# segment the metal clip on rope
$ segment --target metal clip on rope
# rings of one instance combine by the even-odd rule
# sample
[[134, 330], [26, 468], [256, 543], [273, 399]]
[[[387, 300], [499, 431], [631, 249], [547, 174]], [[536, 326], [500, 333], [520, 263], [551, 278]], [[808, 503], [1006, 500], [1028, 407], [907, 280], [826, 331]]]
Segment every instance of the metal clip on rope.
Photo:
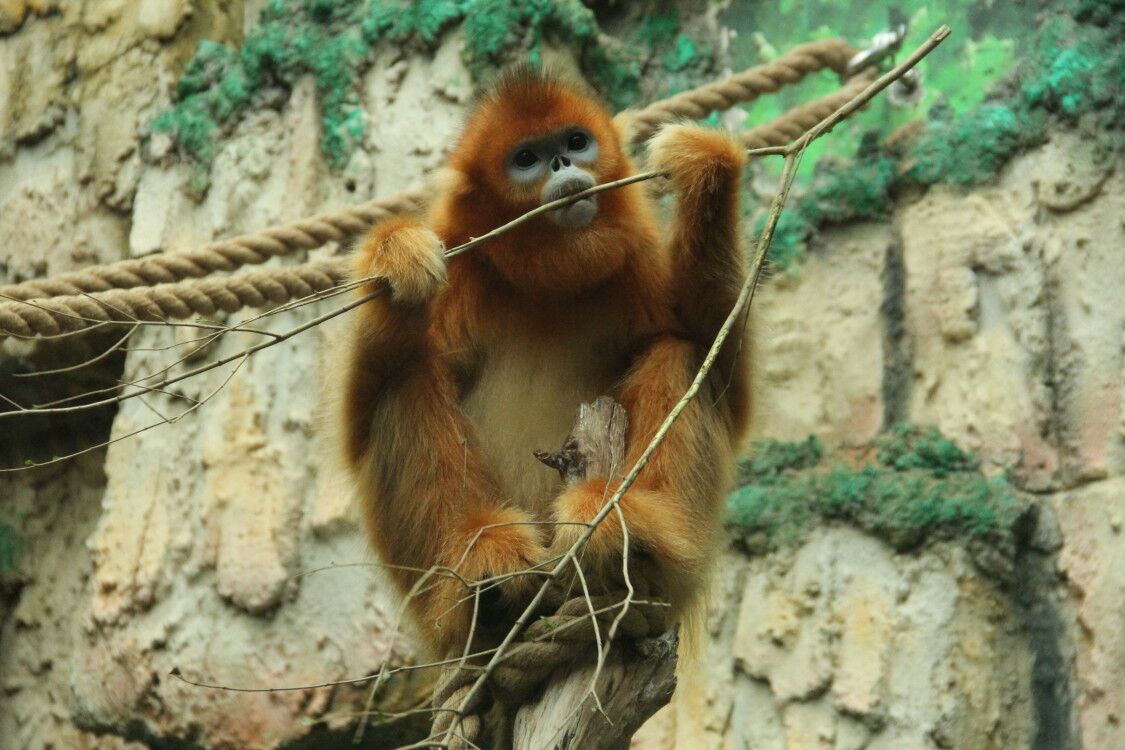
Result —
[[[871, 40], [869, 46], [859, 52], [848, 61], [842, 77], [847, 80], [868, 69], [881, 66], [884, 62], [892, 59], [899, 50], [907, 32], [907, 24], [899, 24], [893, 28], [876, 34]], [[921, 78], [917, 69], [912, 69], [893, 83], [888, 93], [889, 99], [892, 104], [900, 106], [911, 106], [921, 98]]]

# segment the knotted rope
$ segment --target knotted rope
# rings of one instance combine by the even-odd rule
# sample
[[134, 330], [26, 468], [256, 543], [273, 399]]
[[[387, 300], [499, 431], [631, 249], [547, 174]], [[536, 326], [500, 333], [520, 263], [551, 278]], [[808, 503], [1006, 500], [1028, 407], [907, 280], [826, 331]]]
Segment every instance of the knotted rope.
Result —
[[575, 663], [594, 655], [599, 639], [605, 649], [610, 643], [608, 634], [613, 622], [617, 623], [615, 637], [636, 640], [661, 636], [669, 627], [667, 606], [657, 603], [636, 601], [647, 588], [642, 579], [636, 581], [632, 601], [627, 600], [626, 592], [572, 598], [564, 602], [553, 616], [542, 618], [529, 625], [488, 676], [488, 692], [478, 691], [468, 705], [463, 705], [480, 673], [479, 665], [457, 664], [445, 668], [434, 690], [435, 717], [431, 728], [431, 738], [441, 739], [460, 715], [460, 722], [448, 747], [462, 749], [479, 746], [483, 724], [482, 716], [495, 699], [512, 709], [527, 702], [538, 688], [559, 668], [572, 668]]
[[[217, 271], [232, 271], [243, 265], [263, 263], [270, 258], [317, 247], [364, 231], [374, 223], [392, 215], [421, 211], [431, 192], [426, 188], [299, 220], [258, 232], [215, 242], [187, 251], [171, 251], [142, 258], [126, 260], [0, 287], [0, 299], [29, 300], [172, 283], [184, 279], [201, 277]], [[857, 50], [843, 40], [819, 40], [798, 46], [775, 60], [650, 105], [630, 116], [630, 139], [633, 143], [649, 137], [659, 125], [680, 118], [701, 118], [713, 111], [729, 108], [798, 81], [809, 74], [826, 68], [841, 73]], [[47, 334], [67, 328], [49, 323], [41, 330], [32, 321], [46, 321], [42, 316], [21, 317], [23, 324], [14, 321], [10, 310], [0, 314], [0, 334]], [[110, 320], [94, 314], [95, 320]]]

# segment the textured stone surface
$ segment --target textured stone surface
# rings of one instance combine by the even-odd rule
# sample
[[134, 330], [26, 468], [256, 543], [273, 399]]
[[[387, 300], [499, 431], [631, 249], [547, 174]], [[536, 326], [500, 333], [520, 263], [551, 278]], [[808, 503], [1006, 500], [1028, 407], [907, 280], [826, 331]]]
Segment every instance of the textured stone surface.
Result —
[[772, 394], [758, 405], [751, 428], [753, 436], [800, 441], [814, 432], [831, 444], [864, 442], [874, 436], [884, 424], [882, 324], [880, 310], [884, 286], [884, 259], [894, 237], [887, 225], [861, 224], [829, 233], [813, 247], [798, 276], [778, 275], [755, 296], [749, 324], [753, 366], [753, 386], [756, 392]]
[[75, 605], [86, 597], [91, 569], [90, 558], [83, 553], [83, 544], [97, 522], [105, 480], [103, 470], [104, 451], [98, 451], [69, 465], [0, 478], [0, 494], [4, 502], [4, 519], [19, 519], [15, 530], [18, 543], [16, 571], [0, 574], [0, 582], [17, 581], [21, 592], [13, 612], [0, 605], [0, 657], [0, 748], [130, 748], [137, 750], [142, 746], [109, 738], [99, 739], [76, 728], [67, 704], [71, 675], [83, 621], [81, 609]]
[[1077, 674], [1079, 687], [1078, 708], [1082, 741], [1085, 748], [1107, 748], [1125, 746], [1125, 629], [1125, 579], [1120, 572], [1125, 566], [1125, 479], [1117, 477], [1056, 496], [1054, 503], [1065, 542], [1060, 557], [1060, 566], [1078, 603], [1077, 621], [1074, 636], [1078, 646]]
[[1048, 312], [1039, 295], [1047, 280], [1038, 254], [1033, 202], [1026, 182], [1014, 180], [1001, 186], [964, 194], [939, 186], [902, 212], [903, 257], [906, 276], [906, 319], [913, 349], [912, 420], [937, 425], [942, 432], [1000, 464], [1017, 466], [1026, 480], [1040, 487], [1048, 483], [1058, 464], [1057, 450], [1050, 440], [1051, 395], [1046, 385], [1049, 338]]
[[796, 552], [747, 562], [733, 557], [724, 567], [721, 608], [712, 618], [710, 640], [696, 672], [686, 676], [673, 704], [674, 747], [779, 749], [832, 748], [1029, 748], [1036, 725], [1028, 692], [1034, 655], [1020, 624], [1020, 609], [1000, 590], [979, 581], [964, 549], [940, 546], [921, 556], [898, 555], [881, 542], [850, 529], [819, 530]]
[[[236, 685], [312, 684], [369, 674], [386, 661], [399, 663], [406, 652], [406, 635], [393, 642], [398, 616], [385, 579], [375, 570], [342, 488], [321, 461], [323, 435], [317, 416], [323, 396], [322, 367], [333, 327], [324, 327], [250, 359], [225, 386], [233, 366], [187, 382], [175, 390], [198, 401], [217, 391], [204, 410], [110, 448], [106, 463], [108, 481], [102, 518], [90, 542], [94, 573], [90, 616], [99, 629], [78, 656], [94, 672], [110, 658], [119, 668], [121, 690], [108, 694], [94, 681], [76, 680], [72, 692], [83, 723], [120, 732], [139, 719], [146, 733], [187, 738], [202, 723], [201, 741], [215, 746], [274, 745], [307, 732], [301, 722], [328, 716], [328, 726], [349, 723], [348, 712], [361, 708], [365, 691], [295, 692], [282, 697], [209, 691], [154, 677], [177, 665], [190, 679]], [[329, 175], [320, 159], [313, 88], [300, 85], [283, 113], [264, 111], [244, 121], [216, 158], [208, 191], [201, 201], [192, 196], [190, 169], [180, 166], [144, 168], [130, 241], [132, 254], [184, 247], [323, 210], [328, 202], [366, 197], [370, 184], [360, 193], [351, 174]], [[184, 410], [190, 403], [157, 395], [123, 405], [113, 428], [122, 436]], [[260, 325], [280, 332], [331, 308], [324, 304], [273, 317]], [[167, 353], [138, 351], [127, 363], [126, 376], [156, 369]], [[236, 336], [196, 357], [193, 365], [236, 352], [253, 340]], [[380, 706], [415, 698], [417, 679], [393, 683]], [[143, 345], [157, 348], [178, 339], [174, 331], [142, 335]], [[390, 175], [401, 175], [399, 152], [386, 149]], [[382, 156], [368, 156], [367, 170], [382, 173]], [[221, 620], [224, 638], [199, 638]], [[393, 90], [385, 91], [382, 103], [394, 109]]]
[[[968, 748], [1099, 749], [1124, 745], [1125, 612], [1125, 484], [1125, 263], [1125, 171], [1097, 138], [1057, 131], [1046, 144], [1008, 165], [995, 186], [965, 192], [940, 187], [901, 199], [891, 221], [825, 228], [795, 277], [777, 276], [757, 294], [749, 323], [757, 394], [754, 436], [798, 440], [814, 432], [831, 445], [863, 442], [891, 421], [930, 423], [984, 456], [986, 471], [1012, 470], [1017, 485], [1046, 493], [1047, 506], [1010, 590], [981, 574], [963, 549], [951, 543], [900, 556], [878, 540], [844, 528], [820, 529], [796, 549], [751, 560], [730, 551], [722, 566], [699, 668], [684, 673], [675, 701], [644, 729], [638, 748]], [[329, 325], [252, 358], [224, 385], [229, 368], [174, 387], [177, 394], [208, 403], [166, 425], [123, 439], [191, 406], [184, 398], [155, 393], [122, 405], [113, 428], [120, 442], [63, 468], [0, 476], [0, 520], [14, 530], [20, 552], [14, 571], [0, 570], [0, 747], [137, 748], [120, 737], [213, 747], [275, 747], [299, 740], [348, 742], [367, 691], [352, 686], [277, 694], [224, 692], [190, 686], [168, 675], [176, 666], [190, 679], [236, 686], [289, 686], [357, 676], [411, 657], [406, 639], [395, 639], [397, 607], [358, 530], [346, 488], [321, 454], [327, 437], [318, 417], [337, 327]], [[315, 84], [303, 80], [282, 106], [257, 110], [224, 139], [203, 192], [191, 165], [175, 160], [168, 138], [145, 136], [145, 124], [168, 102], [172, 84], [199, 39], [236, 40], [264, 3], [175, 2], [0, 2], [0, 283], [135, 255], [188, 247], [417, 185], [442, 159], [471, 93], [454, 34], [430, 60], [383, 51], [359, 86], [367, 120], [364, 142], [341, 172], [322, 161]], [[124, 377], [159, 368], [200, 334], [181, 328], [147, 332], [133, 339]], [[420, 699], [425, 679], [390, 683], [375, 706], [390, 709]], [[191, 366], [233, 353], [257, 339], [241, 333], [188, 358]], [[258, 322], [281, 331], [330, 308], [325, 303]], [[8, 367], [20, 345], [5, 341], [0, 364]]]

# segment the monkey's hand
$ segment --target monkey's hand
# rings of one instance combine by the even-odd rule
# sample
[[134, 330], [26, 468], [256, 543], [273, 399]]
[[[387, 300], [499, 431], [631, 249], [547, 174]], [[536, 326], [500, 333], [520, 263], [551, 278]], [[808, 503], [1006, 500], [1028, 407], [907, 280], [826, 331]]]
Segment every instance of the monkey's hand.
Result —
[[703, 196], [726, 188], [724, 177], [738, 176], [747, 161], [744, 147], [732, 136], [724, 131], [706, 128], [692, 124], [678, 124], [663, 127], [648, 141], [649, 165], [654, 170], [667, 172], [674, 186], [686, 196]]
[[[691, 125], [676, 125], [662, 128], [649, 142], [650, 166], [668, 173], [679, 194], [675, 216], [668, 234], [668, 244], [672, 265], [672, 296], [677, 315], [695, 345], [706, 348], [710, 345], [738, 296], [746, 274], [740, 226], [741, 171], [747, 159], [743, 147], [727, 133]], [[739, 347], [730, 345], [721, 353], [717, 371], [729, 373], [734, 371], [734, 359]]]
[[436, 234], [416, 219], [408, 218], [395, 218], [376, 225], [366, 237], [355, 256], [355, 274], [357, 278], [376, 276], [385, 278], [391, 287], [391, 299], [403, 305], [414, 306], [424, 304], [434, 295], [446, 277], [443, 244]]
[[[584, 574], [600, 581], [621, 582], [626, 555], [647, 555], [653, 559], [662, 578], [667, 578], [667, 572], [689, 569], [698, 565], [706, 556], [705, 545], [692, 532], [692, 525], [681, 503], [668, 493], [634, 486], [620, 499], [619, 510], [611, 510], [601, 521], [577, 556]], [[584, 535], [592, 521], [612, 495], [616, 486], [603, 479], [595, 479], [573, 486], [562, 493], [555, 502], [555, 520], [559, 522], [551, 549], [551, 558], [564, 554]], [[666, 581], [655, 581], [661, 589], [665, 589]], [[631, 575], [636, 575], [638, 568], [630, 567]]]

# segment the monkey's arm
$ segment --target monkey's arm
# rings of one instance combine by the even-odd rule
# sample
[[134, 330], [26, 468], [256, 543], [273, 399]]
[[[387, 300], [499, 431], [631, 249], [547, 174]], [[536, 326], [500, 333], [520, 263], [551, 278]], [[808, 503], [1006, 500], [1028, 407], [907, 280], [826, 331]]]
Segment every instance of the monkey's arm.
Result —
[[[435, 311], [430, 301], [445, 276], [440, 242], [434, 233], [413, 220], [395, 220], [375, 228], [358, 251], [356, 275], [387, 277], [393, 292], [366, 303], [357, 311], [345, 381], [346, 455], [357, 484], [368, 534], [401, 589], [408, 591], [431, 568], [448, 568], [468, 582], [529, 569], [545, 558], [537, 530], [524, 512], [506, 507], [475, 449], [468, 425], [458, 405], [456, 386], [448, 366], [435, 353], [426, 334]], [[473, 590], [447, 570], [430, 576], [413, 595], [411, 607], [441, 653], [464, 647], [473, 610]], [[498, 590], [505, 596], [518, 599], [531, 584], [527, 576], [513, 579]]]
[[[672, 296], [679, 320], [702, 352], [709, 348], [736, 300], [746, 277], [744, 254], [740, 234], [740, 196], [741, 174], [746, 162], [745, 149], [727, 133], [691, 125], [676, 125], [663, 128], [649, 143], [650, 165], [655, 169], [669, 172], [679, 198], [669, 237]], [[713, 369], [713, 379], [722, 382], [720, 389], [728, 401], [739, 426], [745, 422], [749, 411], [747, 388], [746, 358], [740, 355], [743, 330], [741, 324], [727, 340]]]
[[[721, 403], [716, 405], [713, 389], [706, 385], [680, 416], [620, 503], [621, 515], [611, 511], [595, 532], [581, 558], [583, 567], [596, 574], [619, 578], [625, 538], [619, 522], [623, 516], [628, 532], [631, 552], [642, 552], [655, 559], [665, 594], [674, 607], [685, 603], [702, 587], [707, 563], [717, 539], [723, 494], [727, 486], [734, 440], [729, 412]], [[640, 457], [670, 410], [687, 389], [698, 365], [697, 348], [690, 342], [668, 336], [655, 340], [634, 362], [617, 395], [628, 416], [624, 474]], [[556, 500], [556, 520], [583, 523], [592, 520], [618, 485], [616, 481], [592, 480], [569, 489]], [[559, 525], [552, 552], [558, 554], [566, 550], [586, 529], [573, 525]]]

